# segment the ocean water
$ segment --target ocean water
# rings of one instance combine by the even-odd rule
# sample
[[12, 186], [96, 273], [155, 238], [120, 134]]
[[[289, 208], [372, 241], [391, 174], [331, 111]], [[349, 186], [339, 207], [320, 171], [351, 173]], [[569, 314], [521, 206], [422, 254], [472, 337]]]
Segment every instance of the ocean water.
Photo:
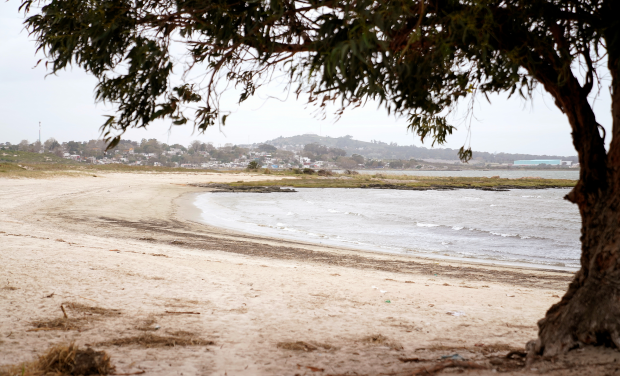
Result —
[[489, 263], [503, 263], [571, 270], [579, 268], [580, 242], [580, 219], [577, 207], [563, 199], [568, 189], [530, 190], [512, 190], [504, 192], [493, 192], [473, 190], [438, 191], [421, 191], [354, 189], [298, 189], [298, 193], [204, 193], [196, 197], [195, 204], [202, 212], [202, 220], [207, 224], [255, 234], [391, 253], [439, 258], [458, 259]]
[[[356, 170], [361, 174], [368, 174], [373, 175], [377, 173], [387, 175], [429, 176], [439, 176], [462, 177], [487, 177], [498, 176], [501, 178], [508, 178], [513, 179], [525, 177], [536, 177], [548, 179], [558, 179], [579, 180], [579, 170], [577, 169], [549, 170], [488, 170], [490, 171], [476, 170], [446, 171], [426, 171], [398, 170], [380, 169], [378, 170]], [[345, 170], [334, 170], [342, 173]]]

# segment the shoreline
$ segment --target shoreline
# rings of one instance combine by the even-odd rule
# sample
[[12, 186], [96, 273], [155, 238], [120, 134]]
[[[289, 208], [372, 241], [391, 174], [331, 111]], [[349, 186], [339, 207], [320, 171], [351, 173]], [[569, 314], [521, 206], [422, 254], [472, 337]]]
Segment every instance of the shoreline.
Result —
[[180, 208], [176, 215], [182, 219], [194, 222], [212, 229], [218, 229], [225, 232], [239, 236], [251, 236], [273, 241], [291, 242], [295, 244], [300, 244], [308, 246], [322, 247], [334, 249], [345, 249], [356, 252], [368, 252], [374, 254], [399, 256], [409, 258], [416, 260], [433, 261], [458, 262], [471, 265], [504, 267], [511, 268], [521, 268], [527, 270], [535, 270], [561, 272], [566, 273], [573, 274], [579, 270], [578, 268], [540, 264], [524, 262], [514, 262], [489, 259], [456, 257], [452, 256], [436, 254], [428, 254], [412, 251], [406, 253], [385, 251], [370, 246], [366, 247], [357, 247], [349, 245], [340, 244], [336, 241], [325, 241], [325, 243], [315, 242], [311, 240], [299, 239], [293, 236], [287, 236], [279, 234], [281, 236], [272, 236], [258, 232], [250, 231], [245, 231], [235, 228], [223, 226], [215, 226], [205, 221], [202, 217], [203, 212], [195, 203], [196, 198], [200, 195], [209, 193], [209, 189], [202, 192], [197, 192], [189, 193], [177, 199], [174, 203]]
[[[107, 173], [92, 177], [62, 177], [50, 179], [0, 179], [0, 238], [4, 246], [0, 251], [0, 308], [6, 313], [0, 321], [0, 366], [31, 360], [56, 342], [69, 341], [109, 352], [118, 373], [145, 372], [150, 375], [186, 374], [249, 375], [293, 374], [316, 368], [315, 375], [405, 373], [429, 364], [449, 352], [488, 364], [488, 356], [500, 356], [508, 350], [522, 350], [526, 342], [536, 337], [536, 322], [552, 304], [558, 302], [572, 278], [571, 273], [450, 261], [422, 259], [241, 234], [194, 222], [199, 211], [184, 207], [193, 194], [205, 192], [188, 184], [215, 180], [223, 183], [267, 178], [248, 174], [161, 174]], [[214, 344], [182, 346], [109, 345], [113, 341], [149, 335], [171, 338], [180, 333]], [[61, 303], [77, 329], [42, 329], [33, 323], [62, 320]], [[92, 313], [96, 307], [115, 311], [114, 315]], [[419, 364], [399, 361], [415, 357], [421, 359]], [[91, 308], [89, 316], [75, 310]], [[492, 375], [491, 369], [477, 374]]]

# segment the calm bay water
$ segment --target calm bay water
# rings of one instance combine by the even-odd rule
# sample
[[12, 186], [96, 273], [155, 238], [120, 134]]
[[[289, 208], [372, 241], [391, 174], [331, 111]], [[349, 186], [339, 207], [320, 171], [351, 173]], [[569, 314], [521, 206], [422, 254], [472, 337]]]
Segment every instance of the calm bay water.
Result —
[[579, 180], [579, 169], [551, 170], [488, 170], [490, 171], [476, 170], [446, 171], [424, 171], [402, 170], [396, 170], [382, 169], [380, 170], [357, 170], [361, 174], [368, 174], [373, 175], [377, 173], [387, 175], [429, 176], [439, 176], [462, 177], [487, 177], [498, 176], [501, 178], [510, 178], [512, 179], [526, 177], [536, 177], [548, 179], [558, 179]]
[[195, 205], [202, 210], [202, 218], [205, 223], [255, 234], [399, 254], [420, 255], [430, 257], [464, 259], [481, 262], [512, 263], [572, 270], [578, 268], [580, 251], [580, 217], [576, 206], [562, 199], [568, 189], [532, 190], [513, 190], [505, 192], [492, 192], [473, 190], [439, 191], [412, 191], [357, 189], [299, 189], [298, 193], [269, 194], [251, 193], [207, 193], [197, 196]]

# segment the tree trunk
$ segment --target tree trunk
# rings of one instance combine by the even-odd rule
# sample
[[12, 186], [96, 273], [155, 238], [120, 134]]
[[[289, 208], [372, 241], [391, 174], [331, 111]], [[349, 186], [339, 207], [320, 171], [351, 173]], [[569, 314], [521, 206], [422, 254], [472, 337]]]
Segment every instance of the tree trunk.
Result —
[[579, 184], [565, 197], [578, 205], [582, 219], [581, 241], [582, 245], [581, 267], [561, 301], [550, 308], [544, 318], [538, 322], [539, 338], [527, 344], [529, 353], [551, 356], [588, 345], [600, 345], [620, 348], [620, 78], [618, 74], [620, 63], [620, 22], [613, 20], [606, 33], [608, 56], [608, 66], [612, 76], [612, 115], [613, 121], [612, 140], [608, 154], [604, 149], [603, 143], [594, 114], [587, 100], [587, 95], [575, 79], [560, 89], [549, 81], [544, 87], [554, 95], [560, 107], [568, 116], [573, 132], [573, 141], [578, 152], [581, 167]]
[[[603, 193], [587, 211], [581, 210], [583, 220], [582, 231], [582, 265], [561, 301], [550, 308], [544, 318], [538, 322], [539, 330], [539, 338], [529, 346], [529, 350], [537, 353], [551, 356], [587, 345], [602, 345], [620, 348], [620, 250], [619, 197], [617, 193]], [[618, 187], [614, 187], [613, 191], [618, 192]]]

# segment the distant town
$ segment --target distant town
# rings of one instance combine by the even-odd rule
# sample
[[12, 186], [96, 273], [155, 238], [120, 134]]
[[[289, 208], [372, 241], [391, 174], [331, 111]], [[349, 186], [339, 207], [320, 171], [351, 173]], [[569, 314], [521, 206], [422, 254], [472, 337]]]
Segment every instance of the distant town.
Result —
[[235, 145], [228, 143], [223, 145], [194, 141], [187, 145], [161, 143], [155, 139], [144, 139], [140, 141], [121, 140], [115, 148], [106, 151], [104, 142], [100, 140], [59, 142], [52, 137], [44, 142], [24, 140], [18, 144], [0, 143], [0, 150], [47, 153], [79, 163], [100, 164], [122, 164], [135, 166], [176, 167], [192, 169], [207, 169], [228, 170], [254, 168], [281, 169], [300, 168], [325, 169], [391, 169], [444, 170], [512, 168], [578, 168], [577, 158], [573, 156], [564, 157], [559, 156], [474, 152], [474, 157], [467, 165], [458, 160], [456, 149], [431, 149], [413, 146], [402, 146], [376, 141], [367, 142], [355, 140], [350, 136], [334, 138], [308, 134], [286, 138], [282, 137], [262, 143]]

